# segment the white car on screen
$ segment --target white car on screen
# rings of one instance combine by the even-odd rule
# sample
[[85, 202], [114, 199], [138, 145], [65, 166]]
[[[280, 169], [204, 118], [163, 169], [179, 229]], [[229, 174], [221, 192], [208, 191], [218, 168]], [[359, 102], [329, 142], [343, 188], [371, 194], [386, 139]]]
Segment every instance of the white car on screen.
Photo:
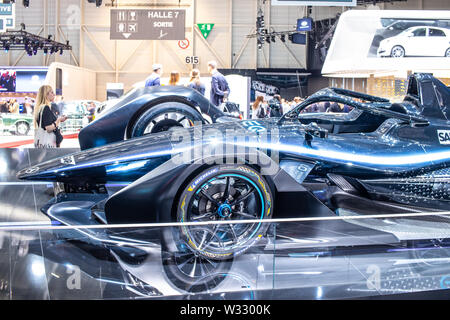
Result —
[[377, 57], [394, 57], [417, 56], [428, 57], [432, 56], [445, 57], [450, 57], [450, 29], [425, 26], [418, 26], [409, 28], [397, 35], [381, 41], [377, 53]]

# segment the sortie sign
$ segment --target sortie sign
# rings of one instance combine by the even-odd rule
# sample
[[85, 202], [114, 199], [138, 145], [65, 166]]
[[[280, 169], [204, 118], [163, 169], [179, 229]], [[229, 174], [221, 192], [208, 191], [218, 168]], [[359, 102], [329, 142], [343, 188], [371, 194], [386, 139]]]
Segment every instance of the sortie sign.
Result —
[[111, 9], [111, 16], [110, 39], [113, 40], [185, 40], [185, 26], [186, 14], [185, 10], [169, 10], [147, 9]]

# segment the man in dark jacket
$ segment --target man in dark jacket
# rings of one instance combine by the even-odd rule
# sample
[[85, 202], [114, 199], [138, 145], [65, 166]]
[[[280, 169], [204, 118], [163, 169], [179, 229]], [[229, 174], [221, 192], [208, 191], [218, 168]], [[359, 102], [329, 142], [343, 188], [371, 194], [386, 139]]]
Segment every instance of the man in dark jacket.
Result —
[[272, 98], [269, 102], [270, 114], [271, 119], [273, 117], [281, 117], [283, 113], [281, 101], [281, 96], [279, 95], [274, 95], [273, 100]]
[[217, 61], [210, 61], [208, 64], [208, 70], [212, 77], [211, 84], [210, 101], [216, 106], [220, 106], [224, 102], [226, 102], [230, 93], [230, 89], [227, 81], [223, 75], [217, 70]]

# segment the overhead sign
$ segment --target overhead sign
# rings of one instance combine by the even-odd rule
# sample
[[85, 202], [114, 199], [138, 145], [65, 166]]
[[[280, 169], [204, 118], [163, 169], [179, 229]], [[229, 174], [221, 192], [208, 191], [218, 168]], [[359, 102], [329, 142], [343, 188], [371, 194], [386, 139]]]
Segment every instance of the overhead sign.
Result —
[[312, 29], [312, 19], [310, 18], [305, 18], [301, 19], [298, 19], [297, 22], [297, 31], [311, 31]]
[[0, 3], [0, 32], [4, 32], [8, 29], [12, 29], [15, 28], [15, 4], [11, 3], [8, 4]]
[[206, 40], [211, 32], [214, 26], [214, 24], [208, 23], [204, 23], [202, 24], [197, 24], [202, 34], [205, 39]]
[[354, 0], [272, 0], [272, 5], [277, 6], [283, 5], [286, 6], [356, 6], [358, 1]]
[[169, 10], [147, 9], [111, 9], [110, 40], [185, 40], [185, 26], [186, 14], [185, 10]]

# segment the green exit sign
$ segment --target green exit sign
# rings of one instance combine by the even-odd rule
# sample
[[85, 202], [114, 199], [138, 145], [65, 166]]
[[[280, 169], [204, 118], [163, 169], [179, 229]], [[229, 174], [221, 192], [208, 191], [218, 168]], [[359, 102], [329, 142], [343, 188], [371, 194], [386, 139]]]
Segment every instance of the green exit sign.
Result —
[[200, 23], [202, 24], [197, 24], [200, 31], [205, 39], [207, 39], [212, 30], [214, 26], [214, 24], [208, 23]]

